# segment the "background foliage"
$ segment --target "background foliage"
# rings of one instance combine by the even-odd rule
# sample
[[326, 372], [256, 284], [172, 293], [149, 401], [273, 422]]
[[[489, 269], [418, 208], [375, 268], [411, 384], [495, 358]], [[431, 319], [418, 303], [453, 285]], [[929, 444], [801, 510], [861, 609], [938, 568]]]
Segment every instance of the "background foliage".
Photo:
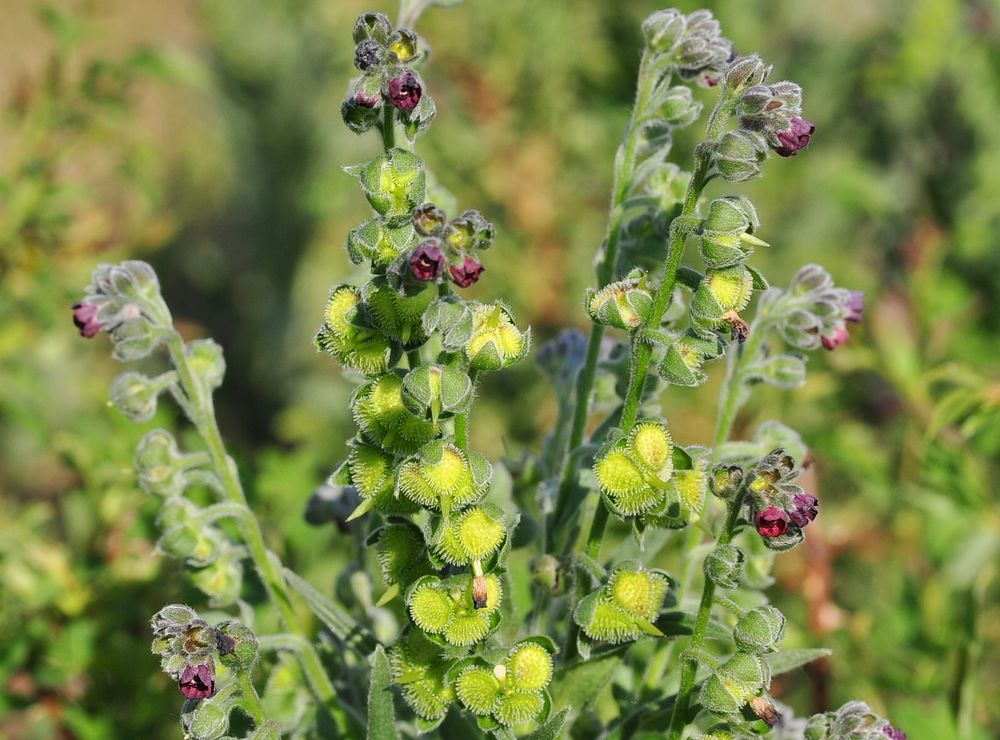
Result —
[[[371, 143], [343, 131], [337, 110], [351, 71], [350, 22], [369, 5], [361, 0], [62, 1], [48, 7], [1, 0], [0, 40], [0, 425], [0, 735], [11, 737], [176, 737], [177, 695], [148, 652], [147, 620], [163, 603], [200, 598], [176, 566], [154, 554], [153, 504], [138, 490], [129, 461], [142, 433], [105, 405], [113, 368], [105, 349], [78, 340], [67, 310], [95, 263], [137, 256], [154, 262], [185, 335], [212, 335], [226, 347], [230, 371], [218, 398], [224, 432], [241, 461], [253, 504], [286, 562], [323, 589], [346, 593], [353, 555], [332, 528], [312, 529], [302, 519], [305, 500], [344, 453], [349, 385], [310, 346], [327, 288], [350, 270], [341, 243], [365, 206], [340, 167], [369, 157]], [[675, 3], [686, 11], [710, 6], [738, 47], [752, 48], [806, 90], [806, 112], [819, 128], [809, 152], [770, 172], [754, 192], [772, 249], [758, 257], [779, 286], [807, 260], [826, 264], [839, 283], [868, 291], [867, 323], [846, 348], [813, 360], [807, 387], [793, 396], [761, 390], [739, 421], [743, 430], [777, 416], [801, 430], [817, 461], [812, 485], [824, 504], [807, 546], [781, 559], [773, 596], [796, 627], [788, 646], [831, 646], [833, 659], [785, 681], [777, 695], [804, 714], [862, 696], [916, 738], [995, 737], [1000, 730], [1000, 506], [994, 489], [1000, 455], [1000, 380], [996, 363], [1000, 304], [1000, 5], [994, 0], [710, 0]], [[420, 150], [435, 173], [498, 224], [498, 241], [477, 295], [505, 298], [542, 339], [586, 320], [580, 301], [604, 222], [613, 154], [629, 111], [640, 44], [639, 21], [659, 5], [650, 0], [553, 2], [468, 0], [454, 10], [429, 12], [420, 27], [435, 51], [427, 76], [441, 115]], [[540, 374], [527, 362], [486, 382], [473, 445], [493, 458], [537, 445], [556, 411]], [[668, 393], [663, 403], [676, 439], [695, 444], [711, 435], [714, 382], [694, 392]], [[173, 426], [168, 408], [147, 426]]]

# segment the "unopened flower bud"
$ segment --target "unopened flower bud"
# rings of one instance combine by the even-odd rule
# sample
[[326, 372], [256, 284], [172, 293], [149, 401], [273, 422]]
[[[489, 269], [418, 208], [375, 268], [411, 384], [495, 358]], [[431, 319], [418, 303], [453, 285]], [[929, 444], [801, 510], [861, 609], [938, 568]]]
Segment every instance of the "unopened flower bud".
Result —
[[173, 373], [166, 380], [152, 379], [140, 373], [129, 371], [118, 376], [112, 384], [110, 391], [111, 401], [120, 412], [132, 421], [145, 422], [152, 418], [156, 412], [158, 395], [172, 381]]
[[181, 693], [188, 700], [195, 701], [211, 697], [215, 691], [215, 678], [211, 663], [199, 664], [186, 667], [179, 680], [178, 685]]
[[442, 238], [448, 246], [457, 252], [468, 252], [474, 249], [487, 249], [491, 246], [495, 236], [495, 228], [478, 210], [467, 210], [451, 221], [445, 226]]
[[470, 257], [465, 257], [460, 265], [457, 266], [453, 265], [448, 268], [453, 282], [460, 287], [465, 288], [470, 286], [478, 281], [485, 268], [477, 261]]
[[653, 296], [646, 283], [645, 275], [635, 270], [627, 279], [614, 282], [598, 291], [588, 289], [585, 299], [586, 310], [595, 323], [631, 331], [640, 328], [646, 320], [652, 308]]
[[706, 578], [714, 583], [720, 588], [730, 589], [738, 587], [746, 564], [747, 556], [743, 550], [735, 546], [727, 544], [718, 546], [705, 558], [703, 567]]
[[73, 320], [81, 336], [89, 339], [93, 337], [104, 328], [104, 325], [97, 319], [99, 307], [86, 299], [73, 305]]
[[389, 79], [386, 89], [386, 97], [393, 106], [402, 111], [412, 111], [420, 101], [422, 94], [422, 87], [416, 74], [410, 70], [405, 70], [395, 75]]
[[446, 222], [446, 214], [442, 209], [432, 203], [425, 203], [412, 211], [412, 221], [417, 232], [423, 236], [436, 236], [440, 234]]
[[524, 357], [530, 346], [530, 330], [522, 333], [514, 323], [509, 309], [500, 302], [492, 304], [477, 304], [473, 311], [473, 323], [471, 335], [463, 348], [471, 368], [479, 370], [497, 370], [510, 365]]
[[743, 57], [739, 57], [729, 64], [725, 72], [724, 79], [729, 89], [738, 92], [745, 88], [761, 84], [767, 77], [772, 69], [769, 65], [765, 65], [758, 55], [753, 54]]
[[230, 670], [239, 671], [249, 670], [256, 662], [258, 655], [258, 642], [256, 636], [249, 628], [237, 621], [227, 621], [217, 625], [217, 646], [220, 662]]
[[341, 113], [343, 122], [352, 132], [359, 134], [367, 132], [379, 123], [380, 113], [377, 108], [359, 101], [355, 95], [343, 102], [341, 106]]
[[821, 342], [824, 348], [828, 350], [835, 350], [839, 345], [846, 344], [849, 340], [849, 332], [845, 326], [838, 326], [828, 335], [821, 336]]
[[809, 121], [800, 117], [793, 117], [789, 127], [783, 131], [777, 133], [778, 145], [773, 148], [779, 156], [786, 157], [793, 156], [808, 145], [811, 137], [815, 130], [815, 125]]
[[846, 300], [844, 302], [844, 309], [845, 311], [844, 320], [849, 322], [858, 323], [861, 321], [862, 312], [865, 306], [865, 295], [863, 291], [848, 291]]
[[790, 518], [788, 513], [773, 506], [769, 506], [756, 514], [754, 522], [756, 530], [761, 536], [769, 538], [784, 535], [788, 529]]
[[762, 163], [767, 157], [767, 143], [763, 136], [757, 132], [745, 129], [736, 129], [725, 134], [715, 148], [714, 163], [722, 177], [732, 182], [746, 181], [760, 176]]
[[818, 508], [819, 500], [814, 496], [807, 493], [802, 493], [794, 496], [792, 503], [794, 508], [789, 513], [792, 522], [800, 528], [804, 527], [810, 522], [814, 520], [818, 514]]
[[216, 389], [222, 384], [226, 367], [222, 347], [212, 339], [198, 339], [188, 343], [185, 348], [185, 354], [191, 369], [209, 391]]
[[392, 31], [392, 24], [387, 16], [378, 12], [368, 12], [359, 16], [353, 29], [353, 40], [357, 43], [372, 40], [386, 44]]
[[642, 24], [642, 31], [648, 47], [656, 53], [670, 53], [686, 29], [686, 21], [683, 15], [676, 9], [658, 10], [646, 18]]

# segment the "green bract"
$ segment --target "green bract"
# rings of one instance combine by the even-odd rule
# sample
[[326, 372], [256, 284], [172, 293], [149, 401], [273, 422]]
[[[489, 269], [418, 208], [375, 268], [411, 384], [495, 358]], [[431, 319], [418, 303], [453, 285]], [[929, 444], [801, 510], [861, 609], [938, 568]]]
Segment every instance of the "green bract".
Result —
[[422, 161], [411, 152], [399, 148], [391, 149], [362, 166], [357, 173], [363, 190], [373, 209], [381, 216], [404, 223], [408, 222], [414, 209], [423, 202], [425, 191], [425, 173]]
[[484, 496], [488, 489], [492, 475], [492, 465], [481, 455], [473, 451], [464, 451], [452, 444], [441, 440], [436, 440], [428, 443], [400, 465], [396, 485], [397, 494], [421, 506], [437, 510], [447, 515], [453, 509], [458, 509], [476, 502]]
[[473, 307], [471, 334], [464, 344], [463, 351], [471, 368], [478, 370], [497, 370], [510, 365], [522, 358], [527, 353], [530, 346], [530, 330], [522, 333], [514, 324], [510, 310], [500, 302], [492, 304], [478, 304]]
[[358, 289], [349, 285], [334, 286], [331, 291], [324, 314], [325, 321], [314, 339], [317, 348], [329, 353], [346, 366], [368, 375], [376, 375], [386, 371], [390, 352], [390, 342], [373, 326], [367, 324], [367, 319], [362, 310], [361, 295]]
[[353, 416], [365, 439], [390, 454], [411, 454], [436, 435], [435, 426], [411, 414], [404, 405], [402, 396], [403, 380], [398, 374], [386, 374], [359, 387], [351, 401]]
[[641, 564], [627, 560], [616, 568], [601, 588], [580, 600], [574, 614], [574, 619], [586, 635], [592, 639], [614, 643], [635, 640], [643, 634], [662, 637], [663, 633], [653, 624], [659, 612], [671, 583], [669, 576], [662, 571], [645, 569]]
[[485, 574], [486, 599], [484, 608], [476, 608], [473, 598], [473, 576], [455, 576], [443, 580], [435, 576], [426, 576], [419, 579], [412, 585], [407, 595], [407, 606], [414, 624], [427, 634], [440, 635], [447, 644], [458, 646], [469, 646], [481, 641], [500, 623], [498, 609], [502, 595], [502, 590], [499, 579], [494, 574]]
[[641, 271], [635, 270], [626, 279], [612, 283], [598, 292], [588, 289], [585, 299], [585, 306], [593, 322], [604, 325], [632, 331], [643, 325], [652, 309], [653, 299], [652, 293], [647, 286], [645, 276]]
[[601, 489], [618, 512], [626, 517], [651, 511], [665, 501], [668, 483], [673, 473], [673, 448], [671, 438], [664, 421], [655, 419], [643, 419], [633, 427], [627, 438], [620, 439], [602, 450], [595, 461], [594, 471]]
[[501, 725], [510, 726], [545, 721], [544, 711], [552, 704], [546, 690], [553, 676], [552, 654], [555, 648], [549, 638], [527, 638], [514, 646], [502, 660], [492, 666], [480, 660], [464, 661], [455, 680], [456, 693], [460, 701], [473, 713], [482, 717], [490, 717]]

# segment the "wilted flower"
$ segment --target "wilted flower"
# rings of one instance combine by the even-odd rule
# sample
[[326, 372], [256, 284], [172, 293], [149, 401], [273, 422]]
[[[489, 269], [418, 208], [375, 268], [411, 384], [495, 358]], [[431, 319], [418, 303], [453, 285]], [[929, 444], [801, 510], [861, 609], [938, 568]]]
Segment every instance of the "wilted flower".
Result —
[[389, 79], [388, 85], [388, 98], [392, 105], [401, 111], [412, 111], [420, 101], [422, 94], [422, 88], [416, 76], [412, 71], [407, 70]]
[[800, 117], [793, 117], [788, 129], [777, 134], [779, 145], [774, 147], [775, 152], [783, 157], [793, 156], [808, 145], [811, 137], [815, 130], [815, 125], [811, 122]]
[[466, 288], [477, 282], [485, 268], [478, 261], [466, 256], [460, 266], [450, 266], [450, 272], [453, 280], [459, 287]]
[[802, 493], [794, 496], [792, 503], [794, 508], [789, 513], [792, 522], [799, 527], [804, 527], [810, 522], [814, 520], [818, 514], [818, 508], [819, 500], [814, 496], [807, 493]]
[[180, 691], [186, 699], [195, 701], [211, 697], [215, 691], [215, 679], [211, 664], [201, 664], [186, 667], [181, 676], [178, 683]]
[[769, 506], [757, 514], [755, 518], [755, 526], [759, 534], [765, 537], [776, 537], [782, 535], [787, 531], [790, 518], [788, 513], [773, 506]]
[[445, 262], [444, 256], [436, 241], [432, 240], [423, 243], [414, 250], [409, 259], [409, 264], [413, 275], [419, 280], [428, 281], [436, 279], [442, 273]]
[[377, 42], [373, 40], [365, 40], [358, 44], [356, 48], [354, 62], [356, 67], [360, 70], [366, 70], [379, 63], [380, 59], [381, 45]]

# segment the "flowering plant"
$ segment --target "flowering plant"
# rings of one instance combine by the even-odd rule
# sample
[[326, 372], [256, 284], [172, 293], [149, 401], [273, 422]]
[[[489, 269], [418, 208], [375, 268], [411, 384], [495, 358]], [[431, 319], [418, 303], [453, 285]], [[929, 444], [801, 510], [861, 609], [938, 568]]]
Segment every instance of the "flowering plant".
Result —
[[[431, 1], [404, 2], [398, 25], [381, 13], [364, 13], [354, 27], [356, 77], [340, 112], [354, 133], [378, 132], [381, 154], [346, 171], [357, 179], [373, 214], [345, 238], [350, 261], [370, 268], [367, 281], [332, 286], [314, 343], [359, 381], [349, 405], [357, 430], [345, 459], [306, 506], [310, 523], [335, 523], [357, 543], [360, 562], [379, 574], [383, 588], [374, 600], [370, 575], [352, 582], [366, 618], [360, 618], [289, 570], [269, 550], [216, 423], [212, 394], [226, 374], [222, 349], [210, 339], [185, 342], [175, 328], [152, 268], [136, 260], [100, 267], [72, 315], [83, 337], [109, 333], [117, 359], [133, 362], [164, 346], [172, 367], [154, 378], [130, 370], [113, 382], [112, 401], [126, 417], [148, 422], [162, 393], [170, 393], [202, 439], [201, 449], [184, 453], [171, 433], [154, 429], [142, 440], [135, 459], [142, 488], [162, 498], [160, 550], [189, 564], [194, 582], [227, 617], [214, 624], [186, 605], [167, 605], [152, 618], [153, 650], [186, 699], [180, 719], [188, 736], [215, 739], [247, 724], [250, 738], [302, 735], [385, 738], [425, 733], [553, 738], [567, 735], [740, 737], [773, 733], [785, 738], [905, 737], [860, 701], [799, 721], [768, 695], [772, 678], [826, 654], [825, 650], [781, 650], [786, 618], [764, 598], [773, 556], [801, 544], [820, 502], [798, 482], [809, 456], [795, 431], [775, 421], [762, 425], [748, 441], [730, 441], [736, 415], [759, 383], [794, 389], [805, 381], [805, 351], [842, 345], [863, 311], [863, 295], [836, 286], [823, 267], [806, 265], [786, 289], [773, 288], [749, 261], [766, 243], [756, 208], [746, 196], [704, 197], [710, 184], [757, 179], [770, 152], [789, 158], [805, 149], [816, 128], [801, 116], [802, 91], [793, 81], [770, 82], [771, 68], [756, 55], [737, 56], [710, 13], [663, 10], [646, 19], [636, 99], [615, 163], [608, 227], [596, 262], [596, 285], [584, 296], [591, 334], [567, 330], [538, 349], [535, 360], [552, 382], [561, 412], [543, 450], [514, 461], [491, 461], [469, 445], [479, 379], [528, 357], [533, 337], [502, 300], [470, 301], [459, 292], [482, 280], [495, 229], [479, 210], [447, 213], [440, 205], [451, 201], [413, 149], [437, 112], [418, 70], [429, 48], [412, 28]], [[675, 439], [655, 402], [666, 385], [698, 386], [722, 357], [726, 364], [712, 446]], [[714, 91], [714, 103], [690, 173], [667, 160], [674, 131], [702, 118], [691, 84]], [[246, 563], [251, 565], [286, 631], [256, 635], [254, 609], [242, 599]], [[626, 557], [602, 555], [612, 517], [631, 531]], [[300, 598], [325, 626], [318, 638], [308, 632], [294, 603]], [[613, 708], [592, 706], [610, 684]], [[254, 677], [270, 674], [261, 695]]]

